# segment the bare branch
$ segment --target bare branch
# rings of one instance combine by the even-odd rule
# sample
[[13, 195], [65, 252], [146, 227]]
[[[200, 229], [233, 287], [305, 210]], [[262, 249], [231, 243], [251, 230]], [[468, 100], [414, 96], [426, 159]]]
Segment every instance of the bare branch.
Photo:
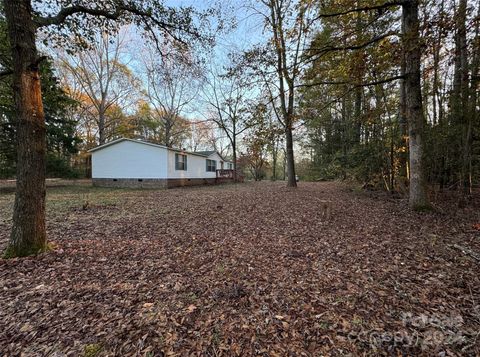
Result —
[[398, 80], [403, 79], [406, 77], [402, 75], [397, 75], [399, 76], [395, 76], [376, 81], [363, 83], [357, 84], [359, 83], [353, 83], [349, 81], [324, 81], [316, 82], [301, 84], [297, 85], [297, 87], [313, 87], [323, 85], [352, 85], [353, 88], [360, 87], [364, 87], [377, 85], [386, 83]]

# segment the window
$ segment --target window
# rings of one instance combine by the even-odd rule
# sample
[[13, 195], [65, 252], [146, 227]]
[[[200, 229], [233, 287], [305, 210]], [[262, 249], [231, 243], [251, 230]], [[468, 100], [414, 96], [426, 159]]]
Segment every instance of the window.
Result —
[[187, 169], [187, 155], [175, 153], [175, 169], [178, 170], [182, 170], [186, 171]]
[[228, 163], [227, 166], [229, 170], [232, 170], [233, 168], [233, 163]]
[[211, 160], [207, 159], [206, 162], [206, 171], [209, 172], [215, 172], [216, 170], [216, 162], [215, 160]]

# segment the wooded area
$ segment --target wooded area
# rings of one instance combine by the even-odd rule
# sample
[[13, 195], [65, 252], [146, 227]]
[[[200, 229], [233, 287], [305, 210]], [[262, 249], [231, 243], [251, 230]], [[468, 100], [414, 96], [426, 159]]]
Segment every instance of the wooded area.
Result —
[[[480, 3], [476, 0], [255, 0], [201, 1], [125, 0], [3, 0], [0, 4], [0, 252], [0, 355], [11, 356], [310, 356], [377, 355], [478, 356], [480, 352], [480, 198]], [[161, 180], [188, 181], [186, 153], [197, 156], [187, 164], [209, 172], [211, 182], [218, 183], [219, 170], [237, 182], [210, 186], [202, 176], [194, 178], [205, 186], [168, 189], [92, 187], [92, 161], [103, 149], [140, 147], [137, 159], [153, 147], [172, 158], [172, 168], [181, 173]], [[124, 161], [122, 148], [99, 162]], [[145, 181], [134, 173], [124, 180]], [[107, 175], [94, 177], [108, 181], [119, 181]], [[118, 140], [108, 145], [91, 154], [90, 149]]]
[[263, 29], [250, 48], [229, 50], [219, 56], [215, 42], [240, 26], [227, 7], [205, 9], [167, 7], [160, 1], [141, 3], [113, 0], [92, 7], [76, 1], [43, 1], [4, 1], [0, 18], [1, 56], [0, 175], [6, 178], [16, 177], [18, 183], [12, 235], [13, 256], [45, 249], [44, 214], [44, 176], [78, 177], [88, 175], [88, 149], [120, 137], [139, 138], [173, 147], [214, 149], [231, 157], [240, 169], [256, 180], [268, 177], [273, 180], [285, 178], [290, 187], [296, 187], [296, 177], [307, 180], [352, 179], [368, 187], [408, 194], [412, 209], [430, 208], [428, 191], [457, 190], [460, 207], [466, 205], [479, 178], [479, 111], [478, 98], [480, 50], [479, 39], [479, 5], [474, 1], [359, 1], [300, 1], [269, 0], [239, 7], [250, 16], [255, 16]]
[[[334, 355], [477, 356], [480, 351], [478, 335], [480, 323], [479, 224], [480, 200], [477, 192], [471, 205], [458, 211], [455, 191], [436, 202], [438, 212], [416, 212], [409, 210], [406, 200], [394, 199], [388, 192], [355, 190], [334, 182], [300, 182], [297, 189], [285, 188], [285, 182], [263, 182], [163, 190], [137, 190], [94, 188], [84, 185], [48, 187], [47, 192], [47, 223], [49, 238], [55, 245], [54, 250], [34, 257], [0, 260], [0, 349], [2, 355], [53, 356], [62, 354], [86, 357], [122, 356], [251, 356]], [[14, 194], [0, 192], [0, 218], [9, 215], [13, 206]], [[0, 219], [0, 249], [7, 245], [11, 221]], [[323, 209], [323, 202], [330, 202], [332, 210], [328, 217]]]

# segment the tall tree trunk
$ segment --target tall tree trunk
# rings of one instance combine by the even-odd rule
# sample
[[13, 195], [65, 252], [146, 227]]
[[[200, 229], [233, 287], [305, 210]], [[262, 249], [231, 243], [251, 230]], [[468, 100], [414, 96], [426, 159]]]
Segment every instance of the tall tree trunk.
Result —
[[434, 73], [433, 76], [432, 93], [433, 115], [433, 125], [442, 124], [438, 121], [440, 117], [439, 112], [442, 108], [437, 108], [439, 101], [439, 84], [440, 86], [439, 77], [440, 53], [441, 49], [443, 34], [444, 9], [444, 0], [441, 0], [440, 5], [439, 11], [440, 15], [438, 29], [438, 33], [437, 37], [434, 41], [433, 46], [433, 69]]
[[[472, 126], [476, 128], [480, 126], [479, 118], [478, 103], [478, 91], [480, 80], [480, 7], [477, 14], [477, 20], [475, 26], [475, 36], [473, 40], [472, 48], [473, 48], [471, 56], [472, 60], [471, 62], [470, 85], [470, 100], [469, 98], [470, 105], [469, 116], [470, 114]], [[473, 133], [472, 135], [472, 147], [473, 145]]]
[[469, 80], [467, 39], [466, 20], [467, 0], [460, 0], [456, 15], [455, 55], [454, 91], [453, 96], [453, 103], [452, 107], [454, 116], [461, 129], [461, 143], [462, 163], [460, 171], [460, 185], [461, 189], [460, 194], [460, 203], [462, 204], [471, 193], [470, 163], [471, 159], [472, 126], [471, 117], [468, 112], [469, 106]]
[[[401, 149], [399, 153], [399, 173], [400, 179], [404, 185], [409, 180], [408, 163], [408, 123], [406, 115], [406, 98], [405, 85], [406, 81], [405, 77], [406, 71], [406, 61], [405, 57], [406, 55], [405, 46], [403, 47], [401, 58], [401, 63], [400, 68], [401, 74], [403, 78], [400, 82], [400, 89], [399, 120], [400, 144]], [[402, 36], [405, 37], [405, 24], [402, 20]]]
[[168, 113], [166, 118], [165, 116], [165, 138], [164, 140], [165, 146], [170, 147], [172, 146], [171, 139], [171, 129], [172, 125], [171, 124], [171, 120], [169, 116], [169, 114]]
[[105, 112], [102, 108], [99, 113], [99, 121], [98, 125], [99, 139], [99, 145], [101, 145], [105, 144], [106, 140], [105, 135]]
[[362, 89], [359, 85], [355, 90], [354, 117], [355, 115], [355, 134], [354, 143], [356, 144], [360, 144], [361, 140], [361, 116], [362, 94]]
[[233, 179], [235, 183], [237, 180], [237, 155], [236, 140], [237, 140], [236, 136], [237, 136], [235, 132], [234, 131], [233, 138], [231, 144], [232, 144], [233, 158]]
[[[286, 31], [283, 27], [284, 13], [282, 13], [282, 2], [277, 0], [271, 0], [266, 4], [270, 10], [270, 22], [277, 56], [276, 63], [276, 68], [279, 82], [278, 87], [282, 114], [286, 140], [286, 151], [285, 156], [288, 176], [287, 187], [297, 187], [295, 169], [293, 142], [293, 126], [295, 95], [295, 89], [294, 84], [297, 73], [297, 64], [295, 63], [291, 69], [288, 63], [285, 43]], [[299, 51], [297, 46], [297, 50], [296, 57]], [[288, 95], [288, 102], [286, 98]]]
[[101, 145], [105, 144], [106, 140], [106, 103], [107, 93], [102, 90], [101, 100], [98, 107], [98, 129], [99, 141], [99, 145]]
[[288, 180], [287, 183], [287, 187], [297, 187], [296, 178], [294, 159], [293, 139], [293, 135], [292, 124], [290, 120], [286, 124], [285, 132], [286, 138], [286, 151], [287, 173]]
[[410, 174], [409, 199], [410, 208], [421, 209], [430, 206], [427, 198], [424, 171], [423, 157], [424, 153], [423, 145], [424, 119], [421, 86], [421, 52], [419, 36], [418, 0], [408, 0], [402, 6], [402, 19], [405, 32], [403, 42], [406, 63], [405, 82], [406, 117], [408, 122], [409, 130], [409, 152]]
[[45, 208], [45, 173], [46, 131], [39, 73], [39, 59], [37, 53], [35, 39], [36, 28], [32, 18], [32, 8], [29, 0], [4, 0], [4, 6], [14, 66], [13, 73], [14, 98], [17, 117], [16, 121], [17, 135], [17, 178], [12, 231], [5, 256], [25, 256], [46, 250]]
[[271, 180], [274, 181], [276, 181], [277, 177], [277, 156], [278, 150], [275, 136], [272, 140], [272, 176]]
[[[363, 61], [364, 60], [363, 51], [360, 50], [360, 55], [358, 57], [361, 61], [356, 63], [357, 71], [356, 69], [357, 77], [356, 79], [357, 85], [354, 92], [354, 118], [355, 116], [354, 123], [354, 144], [360, 144], [361, 140], [361, 130], [362, 124], [361, 120], [362, 108], [362, 99], [363, 89], [360, 84], [364, 81], [364, 69], [365, 69]], [[360, 44], [362, 42], [361, 35], [363, 26], [362, 15], [359, 11], [356, 15], [357, 17], [356, 26], [357, 40]], [[359, 6], [358, 1], [356, 3], [357, 8]]]

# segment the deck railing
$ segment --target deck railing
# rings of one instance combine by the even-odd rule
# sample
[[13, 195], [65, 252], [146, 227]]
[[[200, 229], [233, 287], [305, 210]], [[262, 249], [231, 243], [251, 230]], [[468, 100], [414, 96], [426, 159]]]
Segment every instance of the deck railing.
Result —
[[234, 170], [230, 169], [217, 169], [216, 172], [216, 178], [219, 179], [233, 179], [234, 177]]

